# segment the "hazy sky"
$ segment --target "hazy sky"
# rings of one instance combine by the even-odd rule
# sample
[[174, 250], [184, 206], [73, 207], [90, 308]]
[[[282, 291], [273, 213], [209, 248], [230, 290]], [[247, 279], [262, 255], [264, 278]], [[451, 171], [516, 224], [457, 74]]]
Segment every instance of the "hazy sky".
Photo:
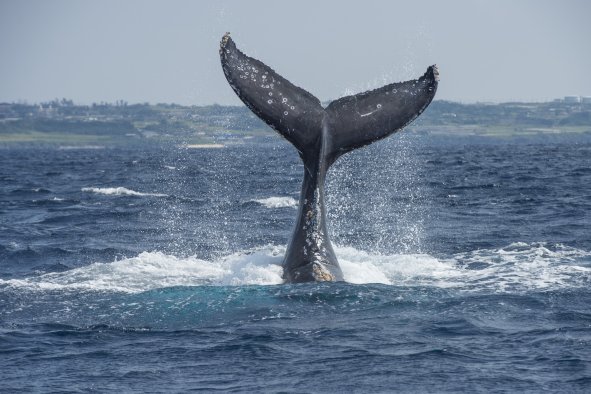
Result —
[[591, 95], [591, 1], [500, 0], [430, 1], [301, 1], [242, 1], [52, 0], [0, 0], [0, 101], [26, 100], [36, 102], [65, 97], [80, 103], [122, 100], [130, 102], [173, 102], [183, 104], [240, 104], [226, 82], [219, 63], [218, 46], [223, 32], [230, 31], [239, 48], [266, 63], [288, 79], [311, 92], [323, 101], [421, 75], [431, 63], [440, 65], [441, 80], [436, 98], [465, 102], [486, 101], [543, 101], [566, 95]]

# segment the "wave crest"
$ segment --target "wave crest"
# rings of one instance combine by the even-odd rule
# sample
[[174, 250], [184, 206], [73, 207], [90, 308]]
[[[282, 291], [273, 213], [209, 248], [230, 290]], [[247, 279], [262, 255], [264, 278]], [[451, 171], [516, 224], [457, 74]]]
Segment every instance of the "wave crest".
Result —
[[139, 192], [123, 187], [102, 188], [96, 187], [85, 187], [80, 190], [86, 192], [90, 192], [98, 194], [110, 195], [123, 196], [146, 196], [163, 197], [167, 197], [167, 194], [155, 193], [145, 193]]
[[297, 200], [291, 197], [279, 197], [273, 196], [275, 197], [271, 197], [263, 199], [259, 199], [251, 200], [271, 209], [276, 208], [282, 208], [289, 207], [296, 208], [298, 204]]

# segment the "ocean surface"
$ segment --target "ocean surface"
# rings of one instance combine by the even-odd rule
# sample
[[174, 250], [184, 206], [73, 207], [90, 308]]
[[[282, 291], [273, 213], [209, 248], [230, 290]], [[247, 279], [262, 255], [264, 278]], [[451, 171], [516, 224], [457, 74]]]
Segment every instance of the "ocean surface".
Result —
[[328, 175], [327, 196], [330, 231], [347, 283], [282, 285], [280, 264], [294, 223], [303, 168], [293, 147], [277, 137], [255, 138], [219, 149], [184, 149], [176, 145], [117, 148], [94, 146], [1, 147], [0, 152], [0, 392], [223, 392], [591, 392], [591, 143], [529, 139], [477, 143], [459, 139], [437, 142], [426, 136], [404, 132], [339, 159]]

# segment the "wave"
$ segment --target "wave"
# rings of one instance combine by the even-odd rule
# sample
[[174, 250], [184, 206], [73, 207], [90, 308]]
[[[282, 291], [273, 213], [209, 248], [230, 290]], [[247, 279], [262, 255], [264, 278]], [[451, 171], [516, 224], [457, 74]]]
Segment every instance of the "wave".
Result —
[[291, 197], [277, 197], [273, 196], [275, 197], [271, 197], [263, 199], [256, 199], [251, 201], [258, 203], [265, 206], [265, 207], [273, 209], [274, 208], [282, 208], [289, 207], [296, 208], [298, 205], [298, 201]]
[[94, 193], [107, 195], [128, 196], [146, 196], [163, 197], [167, 197], [167, 194], [155, 193], [145, 193], [139, 192], [123, 187], [104, 188], [92, 187], [85, 187], [81, 189], [84, 192], [90, 192]]
[[[411, 286], [457, 289], [461, 291], [482, 291], [508, 293], [535, 290], [547, 290], [585, 286], [591, 281], [591, 252], [561, 245], [515, 243], [500, 249], [482, 249], [441, 258], [425, 254], [396, 254], [386, 255], [374, 254], [349, 247], [335, 247], [347, 283], [368, 284], [373, 283], [397, 286]], [[283, 283], [281, 266], [285, 247], [271, 245], [228, 255], [212, 262], [194, 257], [178, 257], [160, 252], [144, 252], [135, 257], [107, 263], [97, 263], [63, 272], [55, 272], [22, 279], [0, 280], [0, 286], [46, 291], [59, 290], [86, 290], [136, 293], [154, 289], [181, 286], [215, 285], [219, 286], [274, 285]]]

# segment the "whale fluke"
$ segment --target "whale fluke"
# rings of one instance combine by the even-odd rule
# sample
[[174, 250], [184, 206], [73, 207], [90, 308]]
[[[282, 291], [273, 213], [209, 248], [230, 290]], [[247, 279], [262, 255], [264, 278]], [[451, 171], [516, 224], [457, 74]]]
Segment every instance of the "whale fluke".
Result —
[[304, 163], [305, 168], [297, 223], [283, 260], [285, 282], [330, 281], [343, 280], [342, 273], [328, 236], [324, 203], [324, 182], [327, 170], [341, 155], [386, 137], [407, 125], [423, 112], [435, 95], [439, 78], [436, 65], [429, 67], [424, 75], [416, 80], [390, 84], [374, 90], [332, 101], [325, 109], [317, 98], [305, 90], [296, 86], [259, 60], [250, 57], [241, 52], [227, 33], [221, 40], [220, 51], [222, 68], [230, 85], [243, 102], [260, 118], [295, 146]]

